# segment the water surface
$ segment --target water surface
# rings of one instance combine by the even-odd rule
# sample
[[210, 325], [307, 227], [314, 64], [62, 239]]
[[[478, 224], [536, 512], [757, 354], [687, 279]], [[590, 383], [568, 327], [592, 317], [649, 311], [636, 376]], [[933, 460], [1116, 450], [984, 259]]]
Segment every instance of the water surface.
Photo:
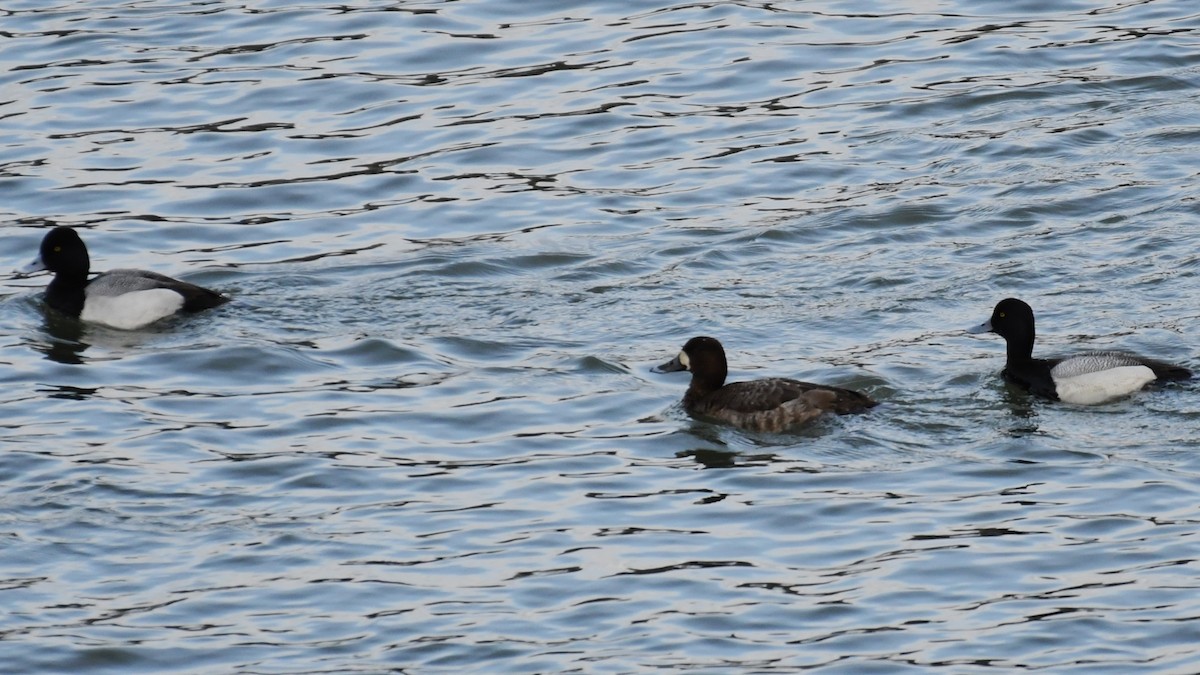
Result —
[[[1200, 14], [1182, 2], [875, 3], [869, 11], [838, 2], [359, 2], [144, 2], [7, 4], [0, 50], [0, 215], [12, 269], [30, 260], [49, 226], [79, 227], [97, 269], [141, 266], [221, 289], [236, 299], [221, 309], [131, 332], [77, 324], [41, 306], [45, 278], [7, 277], [3, 291], [4, 452], [0, 454], [0, 656], [13, 672], [783, 672], [1193, 672], [1200, 657], [1198, 391], [1186, 384], [1087, 409], [1036, 401], [1004, 387], [1000, 338], [964, 336], [1002, 296], [1022, 296], [1038, 310], [1041, 352], [1121, 347], [1198, 368], [1197, 256]], [[783, 375], [857, 387], [884, 402], [868, 415], [824, 421], [793, 435], [756, 435], [689, 419], [677, 406], [687, 378], [648, 372], [698, 333], [722, 338], [736, 378]]]

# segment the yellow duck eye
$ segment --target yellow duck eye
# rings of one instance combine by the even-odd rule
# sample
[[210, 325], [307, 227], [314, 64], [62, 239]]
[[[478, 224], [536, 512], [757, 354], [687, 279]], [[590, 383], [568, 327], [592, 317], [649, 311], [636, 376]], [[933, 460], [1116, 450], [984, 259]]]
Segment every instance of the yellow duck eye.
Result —
[[55, 251], [53, 252], [60, 252], [61, 250], [61, 246], [55, 246], [53, 250]]
[[999, 318], [1005, 318], [1006, 314], [1003, 312], [1001, 312], [997, 314]]

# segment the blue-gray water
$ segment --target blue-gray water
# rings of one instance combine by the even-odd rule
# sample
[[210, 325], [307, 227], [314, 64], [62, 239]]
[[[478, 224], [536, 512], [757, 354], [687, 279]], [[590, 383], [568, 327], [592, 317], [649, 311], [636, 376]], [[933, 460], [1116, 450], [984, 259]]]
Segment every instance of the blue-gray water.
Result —
[[[133, 0], [53, 3], [19, 0], [0, 8], [0, 216], [9, 268], [29, 262], [48, 226], [79, 227], [98, 269], [141, 266], [213, 286], [237, 299], [217, 310], [131, 333], [83, 326], [48, 315], [40, 300], [46, 278], [7, 277], [3, 289], [3, 444], [0, 450], [0, 662], [6, 672], [712, 672], [1195, 673], [1200, 667], [1200, 387], [1182, 385], [1087, 409], [1032, 401], [1002, 385], [1003, 341], [964, 335], [1002, 296], [1023, 296], [1038, 312], [1043, 354], [1083, 347], [1128, 348], [1200, 368], [1200, 12], [1192, 2], [558, 2], [519, 0], [330, 3]], [[760, 436], [689, 420], [678, 407], [687, 376], [648, 373], [697, 333], [723, 339], [736, 377], [793, 376], [862, 388], [885, 403], [867, 415], [827, 421], [796, 435]]]

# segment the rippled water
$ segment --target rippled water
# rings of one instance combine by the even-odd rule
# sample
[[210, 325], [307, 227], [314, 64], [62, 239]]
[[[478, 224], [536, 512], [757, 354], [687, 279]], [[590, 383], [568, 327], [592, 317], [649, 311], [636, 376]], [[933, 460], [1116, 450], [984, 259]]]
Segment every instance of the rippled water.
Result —
[[[129, 333], [81, 325], [47, 313], [40, 300], [45, 278], [8, 277], [3, 290], [4, 442], [0, 460], [0, 659], [11, 672], [632, 672], [658, 669], [755, 672], [1195, 672], [1200, 653], [1199, 392], [1186, 384], [1088, 409], [1033, 401], [1002, 385], [1003, 342], [962, 335], [1006, 295], [1024, 296], [1038, 310], [1042, 352], [1086, 346], [1131, 348], [1197, 368], [1200, 168], [1200, 13], [1188, 2], [839, 3], [835, 2], [361, 2], [342, 4], [158, 0], [58, 3], [24, 0], [0, 8], [0, 208], [11, 268], [29, 261], [48, 226], [80, 227], [97, 268], [147, 267], [222, 289], [237, 301], [207, 313]], [[885, 403], [867, 415], [826, 421], [795, 435], [761, 436], [689, 420], [677, 406], [687, 378], [648, 373], [697, 333], [721, 337], [736, 376], [787, 375], [863, 388]]]

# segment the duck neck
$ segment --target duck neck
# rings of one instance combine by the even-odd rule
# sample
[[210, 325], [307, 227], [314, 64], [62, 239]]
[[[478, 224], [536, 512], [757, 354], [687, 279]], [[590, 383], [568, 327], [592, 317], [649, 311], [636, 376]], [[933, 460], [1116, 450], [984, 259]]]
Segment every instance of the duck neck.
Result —
[[63, 286], [70, 285], [76, 285], [81, 286], [86, 285], [88, 275], [88, 271], [85, 267], [81, 272], [63, 270], [56, 272], [54, 277], [51, 283], [56, 283]]
[[727, 376], [727, 367], [723, 360], [718, 364], [713, 364], [702, 373], [693, 372], [692, 378], [684, 397], [684, 403], [685, 407], [690, 404], [701, 399], [722, 387]]
[[1032, 360], [1032, 352], [1035, 339], [1035, 329], [1034, 325], [1031, 321], [1027, 328], [1008, 336], [1006, 340], [1007, 360], [1010, 362], [1026, 362]]
[[82, 311], [85, 301], [85, 287], [87, 283], [87, 274], [79, 275], [63, 273], [57, 273], [48, 285], [45, 297], [48, 304], [61, 312], [71, 315], [78, 316]]

